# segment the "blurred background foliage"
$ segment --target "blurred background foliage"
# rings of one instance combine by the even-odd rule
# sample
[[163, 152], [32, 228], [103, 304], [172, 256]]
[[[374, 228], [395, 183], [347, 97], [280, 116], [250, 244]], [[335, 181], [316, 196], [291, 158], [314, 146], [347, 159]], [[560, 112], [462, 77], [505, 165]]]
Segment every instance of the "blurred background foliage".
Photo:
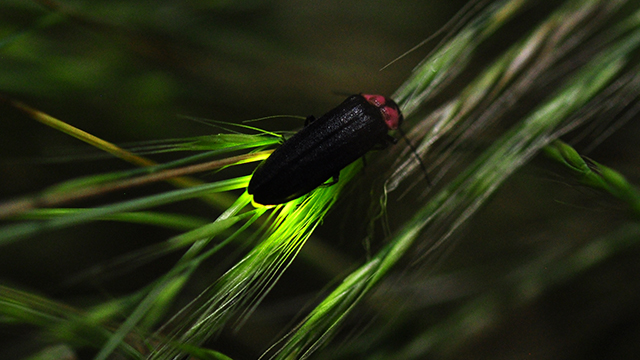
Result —
[[[463, 1], [290, 1], [282, 0], [208, 1], [42, 1], [4, 0], [0, 5], [0, 92], [116, 144], [201, 135], [220, 131], [179, 117], [183, 115], [233, 122], [279, 114], [320, 115], [341, 101], [344, 93], [393, 93], [437, 42], [427, 44], [381, 72], [383, 66], [441, 28], [467, 2]], [[461, 312], [459, 334], [441, 333], [451, 337], [451, 342], [433, 349], [433, 359], [475, 358], [628, 359], [640, 352], [640, 254], [637, 246], [623, 246], [595, 254], [594, 264], [554, 285], [531, 283], [523, 292], [510, 297], [501, 292], [511, 278], [530, 269], [519, 267], [527, 259], [537, 259], [539, 264], [590, 243], [617, 244], [611, 231], [633, 218], [625, 207], [609, 196], [566, 182], [551, 162], [537, 157], [533, 164], [516, 173], [470, 222], [441, 261], [428, 263], [430, 277], [418, 278], [399, 280], [396, 287], [383, 289], [369, 303], [373, 309], [377, 299], [394, 309], [392, 319], [383, 319], [387, 330], [360, 339], [345, 335], [365, 329], [373, 312], [362, 310], [336, 341], [351, 358], [391, 358], [400, 348], [407, 353], [433, 323]], [[168, 257], [131, 273], [94, 278], [77, 283], [70, 280], [91, 266], [174, 235], [178, 232], [132, 224], [102, 222], [50, 233], [0, 249], [0, 281], [5, 285], [38, 293], [77, 307], [90, 306], [137, 289], [157, 277], [174, 259]], [[236, 333], [225, 333], [211, 346], [235, 358], [254, 358], [269, 347], [300, 309], [337, 276], [367, 257], [367, 203], [374, 199], [365, 192], [340, 203], [308, 246], [245, 326]], [[9, 199], [34, 192], [69, 178], [132, 167], [104, 156], [77, 141], [38, 123], [6, 104], [0, 104], [0, 199]], [[635, 185], [640, 177], [640, 127], [634, 119], [586, 155], [623, 173]], [[534, 1], [518, 18], [481, 48], [469, 73], [469, 79], [558, 5], [556, 1]], [[32, 327], [1, 327], [0, 358], [20, 358], [38, 350], [45, 342]], [[100, 198], [99, 202], [113, 202], [171, 189], [162, 184]], [[211, 219], [211, 208], [195, 201], [173, 204], [171, 210]], [[259, 126], [273, 130], [292, 130], [302, 126], [298, 120], [279, 119], [260, 122]], [[321, 273], [304, 258], [336, 265], [334, 273]], [[390, 223], [411, 213], [411, 206], [394, 205]], [[453, 83], [444, 98], [464, 85]], [[211, 280], [204, 268], [200, 286]], [[371, 246], [379, 248], [381, 239], [371, 239]], [[493, 139], [476, 139], [485, 144]]]
[[[221, 131], [179, 117], [185, 115], [232, 122], [279, 114], [304, 116], [321, 114], [342, 101], [343, 93], [368, 92], [389, 94], [403, 81], [424, 54], [415, 53], [401, 64], [379, 73], [381, 67], [435, 31], [456, 12], [460, 4], [371, 2], [366, 7], [348, 2], [211, 1], [121, 2], [80, 1], [72, 2], [7, 1], [2, 4], [0, 37], [2, 44], [0, 87], [3, 93], [106, 140], [119, 144], [208, 134]], [[0, 191], [4, 199], [31, 193], [69, 178], [129, 167], [118, 160], [82, 161], [81, 155], [98, 155], [96, 151], [67, 136], [36, 123], [10, 107], [3, 106], [3, 130], [0, 134], [3, 176]], [[283, 118], [259, 123], [263, 128], [292, 130], [301, 127], [300, 120]], [[419, 13], [438, 15], [439, 21], [425, 20]], [[88, 255], [68, 254], [69, 260], [75, 262]], [[57, 267], [69, 263], [56, 259]]]

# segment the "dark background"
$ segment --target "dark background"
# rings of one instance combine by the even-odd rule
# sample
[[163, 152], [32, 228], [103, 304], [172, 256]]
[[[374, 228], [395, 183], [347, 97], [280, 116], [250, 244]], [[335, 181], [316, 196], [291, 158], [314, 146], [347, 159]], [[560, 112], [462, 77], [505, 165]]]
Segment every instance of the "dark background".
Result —
[[[119, 144], [209, 134], [218, 130], [179, 117], [185, 115], [232, 122], [278, 114], [320, 115], [343, 100], [343, 94], [362, 92], [391, 95], [436, 43], [429, 43], [383, 71], [379, 69], [442, 27], [466, 1], [204, 1], [67, 1], [54, 4], [35, 1], [4, 0], [0, 6], [0, 92], [106, 140]], [[558, 181], [556, 169], [542, 158], [514, 175], [465, 229], [444, 261], [439, 263], [423, 286], [388, 290], [401, 301], [404, 291], [411, 293], [412, 303], [398, 310], [398, 329], [360, 350], [362, 358], [392, 354], [438, 321], [474, 299], [492, 310], [459, 321], [470, 335], [452, 334], [450, 343], [433, 349], [433, 358], [520, 359], [633, 359], [638, 353], [640, 306], [638, 248], [632, 246], [553, 286], [531, 285], [531, 300], [523, 300], [521, 294], [504, 295], [505, 281], [520, 269], [518, 261], [542, 254], [561, 254], [586, 243], [632, 219], [624, 205], [607, 196]], [[89, 281], [69, 287], [61, 285], [71, 277], [94, 264], [172, 236], [175, 232], [143, 226], [104, 222], [54, 232], [3, 247], [0, 251], [0, 281], [5, 285], [32, 291], [81, 307], [136, 290], [172, 264], [169, 257], [128, 276]], [[132, 167], [119, 161], [100, 158], [99, 153], [74, 139], [38, 123], [5, 104], [0, 105], [0, 200], [34, 193], [58, 182], [84, 175]], [[252, 358], [264, 351], [295, 312], [329, 281], [303, 259], [318, 256], [310, 245], [292, 266], [258, 312], [239, 334], [224, 335], [216, 347], [237, 358]], [[638, 184], [638, 121], [632, 121], [588, 156], [621, 172]], [[556, 1], [540, 1], [482, 48], [471, 72], [479, 70], [553, 8]], [[338, 207], [317, 234], [352, 267], [366, 258], [365, 247], [342, 233], [348, 227]], [[0, 354], [21, 354], [35, 347], [29, 331], [7, 326]], [[101, 204], [171, 189], [162, 184], [98, 199]], [[213, 219], [212, 209], [196, 202], [176, 204], [170, 209]], [[259, 123], [270, 130], [292, 130], [302, 125], [298, 120], [278, 119]], [[370, 314], [364, 311], [353, 316], [366, 325]], [[355, 237], [365, 238], [366, 223]], [[356, 216], [366, 216], [366, 211], [357, 207]], [[356, 201], [371, 201], [367, 193]]]

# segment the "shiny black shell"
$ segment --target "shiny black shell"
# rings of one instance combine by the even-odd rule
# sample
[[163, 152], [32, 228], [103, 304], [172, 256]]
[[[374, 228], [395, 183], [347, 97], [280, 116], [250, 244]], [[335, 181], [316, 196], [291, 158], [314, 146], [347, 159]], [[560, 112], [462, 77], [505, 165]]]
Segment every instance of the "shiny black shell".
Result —
[[[351, 96], [338, 106], [316, 120], [312, 120], [309, 124], [281, 145], [255, 170], [248, 187], [248, 193], [253, 195], [254, 202], [265, 205], [281, 204], [305, 195], [331, 178], [339, 175], [340, 170], [360, 158], [373, 148], [382, 147], [396, 140], [388, 135], [389, 130], [398, 126], [403, 118], [395, 102], [379, 95], [364, 95], [360, 94]], [[395, 122], [390, 125], [389, 118]]]

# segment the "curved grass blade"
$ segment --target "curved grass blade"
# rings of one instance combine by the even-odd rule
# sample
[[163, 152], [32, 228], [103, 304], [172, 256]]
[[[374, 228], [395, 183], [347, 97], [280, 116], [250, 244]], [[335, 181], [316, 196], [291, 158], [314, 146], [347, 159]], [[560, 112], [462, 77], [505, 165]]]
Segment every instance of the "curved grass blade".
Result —
[[[640, 46], [640, 29], [606, 48], [572, 77], [561, 90], [506, 133], [480, 156], [463, 172], [441, 190], [417, 212], [396, 234], [389, 245], [382, 250], [373, 258], [353, 273], [323, 301], [287, 339], [283, 346], [276, 353], [274, 358], [283, 359], [295, 358], [302, 359], [307, 358], [330, 339], [350, 312], [379, 281], [407, 254], [408, 250], [417, 246], [421, 251], [420, 257], [425, 257], [446, 243], [450, 235], [469, 219], [485, 201], [508, 177], [557, 136], [557, 129], [566, 126], [566, 121], [578, 121], [570, 116], [586, 104], [618, 76], [628, 60], [630, 54]], [[416, 243], [428, 228], [441, 228], [441, 235], [426, 246]]]

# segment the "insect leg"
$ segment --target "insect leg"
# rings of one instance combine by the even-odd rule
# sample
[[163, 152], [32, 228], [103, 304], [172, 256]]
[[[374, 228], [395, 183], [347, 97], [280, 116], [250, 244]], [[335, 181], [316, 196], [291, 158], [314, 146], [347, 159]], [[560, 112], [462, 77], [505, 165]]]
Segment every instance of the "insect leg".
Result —
[[312, 115], [308, 116], [305, 120], [305, 126], [306, 126], [315, 121], [317, 119]]

